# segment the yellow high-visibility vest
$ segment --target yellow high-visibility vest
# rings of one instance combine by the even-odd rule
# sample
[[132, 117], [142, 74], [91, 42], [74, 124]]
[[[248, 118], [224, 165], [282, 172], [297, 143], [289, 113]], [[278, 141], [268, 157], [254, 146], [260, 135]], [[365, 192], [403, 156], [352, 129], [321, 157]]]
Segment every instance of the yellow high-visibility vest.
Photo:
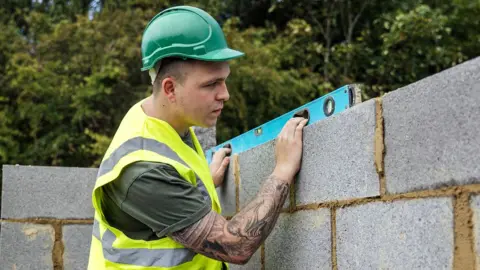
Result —
[[102, 211], [102, 186], [116, 179], [127, 165], [138, 161], [159, 162], [168, 164], [174, 167], [183, 178], [199, 188], [205, 199], [209, 201], [214, 211], [221, 214], [221, 208], [209, 168], [200, 144], [191, 127], [190, 132], [196, 151], [184, 143], [178, 133], [166, 122], [146, 115], [141, 107], [142, 100], [133, 106], [124, 117], [101, 163], [92, 195], [92, 201], [95, 212], [88, 268], [90, 270], [119, 269], [146, 269], [150, 270], [171, 269], [194, 269], [217, 270], [222, 269], [222, 262], [191, 251], [169, 237], [151, 241], [137, 240], [129, 238], [119, 230], [108, 224]]

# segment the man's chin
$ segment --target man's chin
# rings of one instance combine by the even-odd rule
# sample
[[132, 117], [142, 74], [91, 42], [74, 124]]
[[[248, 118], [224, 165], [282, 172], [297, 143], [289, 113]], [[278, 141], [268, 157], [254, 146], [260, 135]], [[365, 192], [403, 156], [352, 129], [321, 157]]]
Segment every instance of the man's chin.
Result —
[[211, 128], [216, 126], [217, 121], [213, 121], [215, 122], [211, 122], [207, 124], [206, 123], [204, 127], [207, 128]]
[[203, 128], [210, 128], [216, 126], [217, 122], [217, 119], [213, 119], [215, 120], [209, 120], [199, 123], [198, 123], [194, 126], [197, 126]]
[[216, 119], [210, 120], [207, 124], [206, 123], [207, 127], [211, 128], [209, 127], [215, 127], [218, 121], [218, 118], [214, 118]]

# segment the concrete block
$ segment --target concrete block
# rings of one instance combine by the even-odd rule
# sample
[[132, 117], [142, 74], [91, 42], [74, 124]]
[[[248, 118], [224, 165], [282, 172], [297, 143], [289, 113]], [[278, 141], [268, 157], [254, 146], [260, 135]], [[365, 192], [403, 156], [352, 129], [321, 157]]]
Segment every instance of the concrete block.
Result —
[[262, 269], [261, 260], [261, 248], [259, 248], [256, 252], [251, 258], [248, 263], [244, 265], [240, 265], [230, 264], [230, 269], [233, 270], [257, 270]]
[[3, 172], [2, 206], [1, 213], [2, 218], [54, 217], [55, 218], [93, 218], [94, 211], [91, 201], [91, 195], [95, 182], [97, 169], [91, 168], [44, 167], [42, 166], [17, 166], [3, 165]]
[[473, 211], [473, 215], [472, 220], [474, 226], [473, 230], [474, 230], [475, 243], [476, 259], [477, 269], [480, 269], [480, 195], [476, 195], [471, 197], [470, 202], [471, 200], [471, 207]]
[[337, 210], [336, 222], [337, 252], [337, 259], [338, 269], [452, 269], [454, 249], [454, 224], [453, 203], [451, 198], [426, 198], [401, 201], [395, 201], [390, 203], [374, 202], [358, 206], [353, 206]]
[[386, 189], [388, 193], [399, 193], [417, 190], [439, 188], [445, 186], [461, 185], [473, 183], [480, 183], [480, 166], [478, 160], [478, 154], [480, 150], [480, 137], [477, 133], [480, 129], [480, 57], [479, 57], [409, 85], [386, 95], [383, 99], [386, 156], [385, 157]]
[[52, 253], [55, 237], [54, 230], [51, 225], [44, 225], [34, 224], [2, 222], [2, 227], [0, 239], [0, 261], [1, 269], [30, 270], [38, 270], [53, 269], [53, 258]]
[[265, 245], [265, 269], [332, 269], [331, 258], [331, 234], [330, 209], [319, 209], [317, 210], [311, 210], [299, 211], [292, 214], [281, 214], [273, 231], [267, 239]]
[[[239, 154], [240, 178], [239, 191], [240, 210], [244, 208], [251, 200], [255, 198], [262, 185], [275, 168], [275, 141], [273, 140], [253, 148]], [[287, 198], [284, 205], [284, 209], [289, 207], [289, 198]]]
[[234, 216], [236, 212], [236, 194], [235, 177], [234, 173], [235, 171], [235, 167], [239, 163], [235, 164], [235, 159], [239, 157], [236, 155], [231, 157], [229, 166], [228, 166], [225, 178], [223, 183], [220, 187], [216, 188], [218, 197], [220, 201], [222, 209], [222, 216]]
[[209, 149], [215, 146], [216, 146], [216, 127], [204, 128], [195, 126], [193, 129], [201, 145], [204, 152]]
[[327, 201], [376, 196], [380, 194], [379, 178], [375, 168], [374, 157], [374, 139], [376, 118], [375, 113], [375, 100], [369, 100], [332, 117], [305, 127], [304, 132], [304, 146], [301, 168], [295, 185], [297, 205]]
[[65, 269], [76, 270], [80, 270], [87, 269], [89, 256], [91, 239], [92, 235], [92, 225], [64, 225], [62, 229], [63, 231], [62, 239], [64, 244], [64, 248], [63, 261]]

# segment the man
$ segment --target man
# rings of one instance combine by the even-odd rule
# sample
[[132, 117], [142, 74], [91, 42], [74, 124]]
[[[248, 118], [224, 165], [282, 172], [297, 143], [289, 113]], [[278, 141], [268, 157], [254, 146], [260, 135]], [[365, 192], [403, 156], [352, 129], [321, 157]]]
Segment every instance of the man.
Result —
[[228, 60], [242, 56], [242, 52], [228, 48], [224, 35], [219, 25], [209, 14], [197, 8], [182, 6], [168, 9], [155, 16], [147, 26], [142, 39], [143, 70], [149, 70], [153, 86], [153, 94], [134, 105], [124, 117], [100, 166], [92, 198], [95, 211], [95, 217], [88, 269], [228, 269], [228, 263], [243, 264], [247, 262], [270, 233], [274, 226], [288, 193], [289, 187], [299, 169], [302, 150], [302, 132], [307, 120], [302, 118], [294, 118], [285, 125], [276, 142], [276, 168], [264, 182], [257, 196], [243, 209], [229, 221], [220, 215], [221, 209], [215, 188], [222, 184], [225, 169], [229, 163], [230, 149], [223, 149], [215, 154], [209, 168], [192, 126], [210, 127], [214, 126], [229, 95], [225, 82], [230, 73]]

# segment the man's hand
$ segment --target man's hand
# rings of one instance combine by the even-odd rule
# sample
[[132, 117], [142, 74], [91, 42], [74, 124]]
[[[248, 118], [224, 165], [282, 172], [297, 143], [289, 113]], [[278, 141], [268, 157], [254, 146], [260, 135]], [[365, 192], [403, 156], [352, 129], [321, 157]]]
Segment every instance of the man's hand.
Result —
[[231, 149], [229, 148], [222, 148], [215, 152], [212, 158], [212, 162], [210, 164], [210, 169], [213, 180], [215, 187], [216, 187], [220, 186], [223, 182], [225, 174], [226, 169], [230, 161], [230, 158], [226, 155], [231, 153]]
[[278, 136], [277, 136], [275, 148], [275, 154], [276, 166], [273, 173], [274, 175], [290, 184], [293, 180], [295, 175], [299, 170], [301, 165], [302, 150], [303, 144], [303, 129], [309, 119], [298, 117], [296, 117], [291, 119], [286, 123]]

